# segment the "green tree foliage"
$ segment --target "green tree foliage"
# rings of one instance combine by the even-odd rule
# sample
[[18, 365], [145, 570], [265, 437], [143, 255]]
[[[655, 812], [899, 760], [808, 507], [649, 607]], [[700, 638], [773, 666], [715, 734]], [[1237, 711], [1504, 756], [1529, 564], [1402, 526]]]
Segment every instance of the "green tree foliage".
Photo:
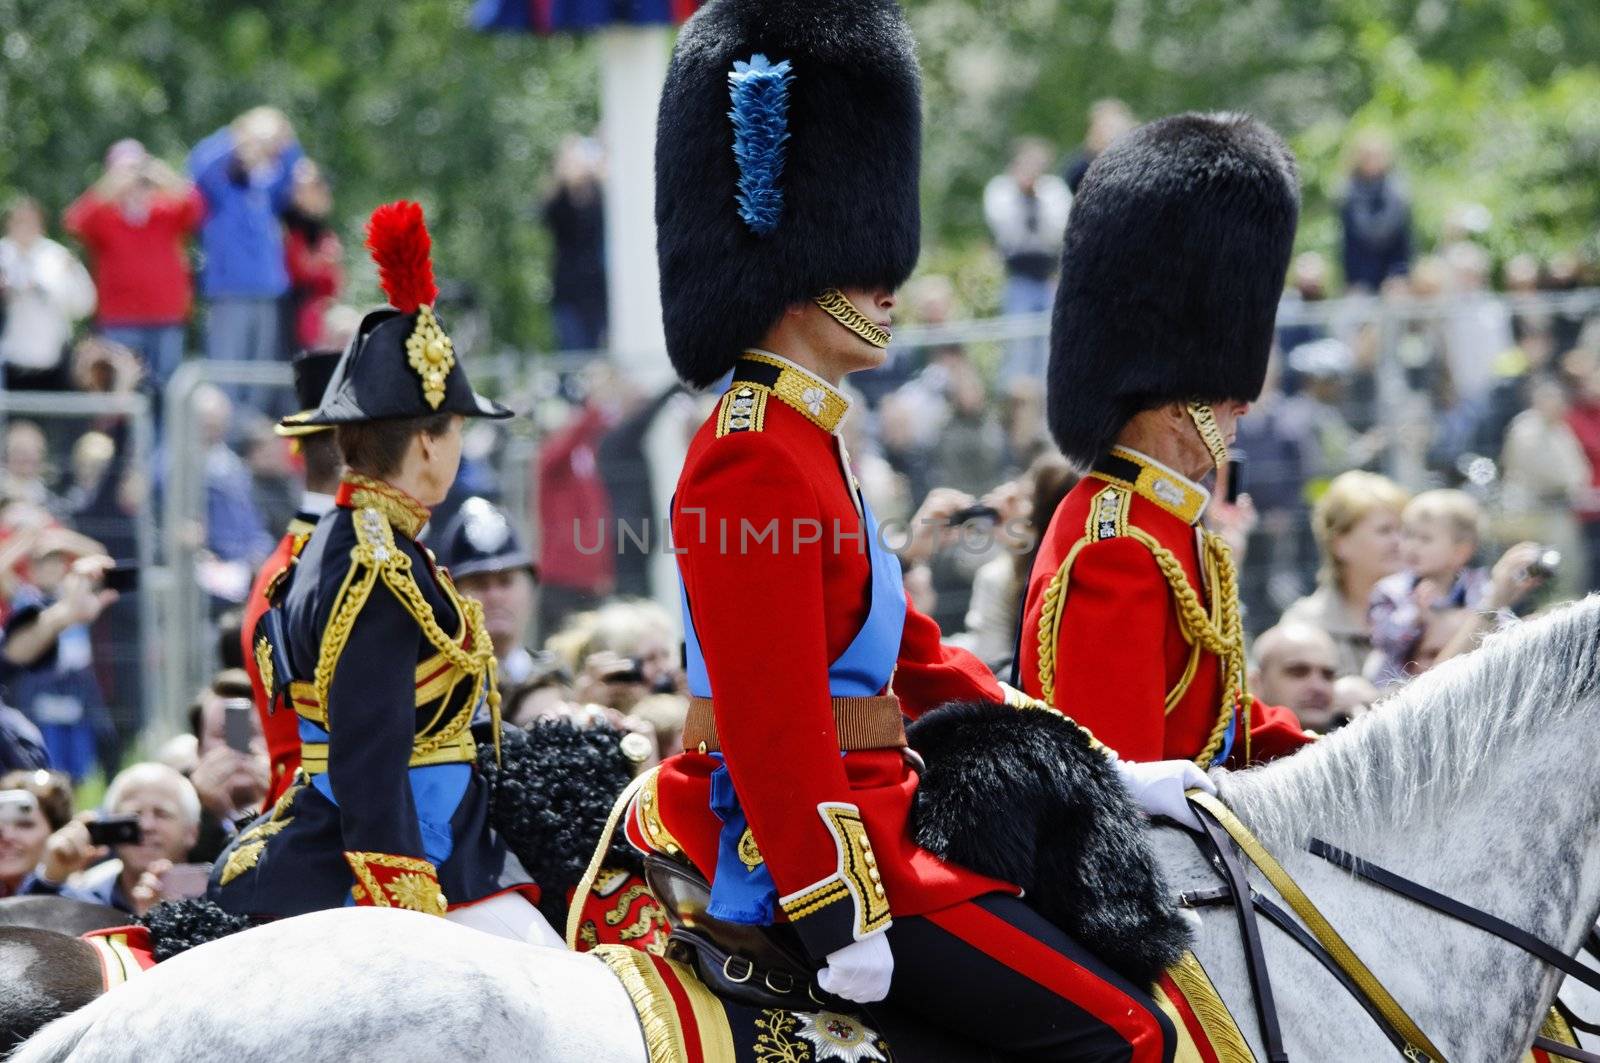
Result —
[[101, 0], [95, 4], [0, 0], [0, 196], [26, 190], [57, 211], [97, 177], [106, 148], [119, 137], [134, 136], [177, 165], [195, 142], [251, 106], [270, 103], [288, 113], [307, 152], [330, 172], [357, 302], [376, 299], [375, 276], [360, 248], [365, 213], [382, 200], [414, 197], [427, 207], [441, 275], [473, 283], [487, 303], [500, 339], [534, 344], [547, 336], [548, 248], [535, 209], [561, 136], [594, 129], [599, 117], [593, 49], [583, 41], [482, 35], [467, 28], [462, 0], [240, 2], [236, 0]]
[[1081, 141], [1091, 101], [1119, 96], [1144, 118], [1189, 109], [1239, 109], [1259, 115], [1287, 134], [1300, 156], [1306, 196], [1301, 245], [1332, 251], [1337, 241], [1336, 206], [1353, 132], [1366, 127], [1389, 133], [1416, 202], [1421, 241], [1426, 247], [1452, 207], [1468, 201], [1489, 207], [1493, 223], [1485, 238], [1498, 254], [1582, 249], [1594, 257], [1600, 199], [1600, 8], [1591, 0], [1072, 0], [1010, 0], [1002, 6], [977, 0], [910, 0], [911, 16], [928, 73], [930, 109], [926, 202], [938, 256], [961, 265], [973, 260], [941, 244], [963, 245], [984, 238], [977, 202], [984, 182], [1006, 163], [1012, 138], [1024, 133], [1045, 136], [1069, 152]]
[[[954, 270], [973, 310], [992, 307], [994, 271], [979, 210], [982, 184], [1005, 164], [1015, 135], [1042, 134], [1069, 152], [1082, 138], [1087, 105], [1101, 96], [1120, 96], [1144, 117], [1190, 108], [1250, 110], [1287, 132], [1300, 154], [1307, 189], [1302, 245], [1331, 249], [1338, 235], [1333, 212], [1353, 128], [1374, 127], [1390, 132], [1416, 199], [1424, 244], [1456, 202], [1482, 202], [1493, 214], [1489, 242], [1498, 253], [1593, 247], [1600, 197], [1600, 6], [1592, 0], [905, 0], [923, 55], [928, 109], [925, 165], [926, 268]], [[102, 0], [94, 4], [0, 0], [0, 194], [27, 190], [58, 210], [95, 177], [106, 146], [131, 134], [176, 163], [193, 143], [251, 105], [270, 103], [289, 113], [308, 152], [331, 172], [358, 302], [377, 294], [358, 244], [365, 211], [384, 199], [406, 196], [422, 200], [436, 229], [442, 271], [474, 284], [486, 299], [500, 340], [533, 347], [547, 341], [548, 247], [534, 211], [562, 135], [594, 129], [598, 120], [598, 53], [591, 41], [479, 35], [466, 27], [467, 0], [274, 0], [273, 4], [223, 0]]]

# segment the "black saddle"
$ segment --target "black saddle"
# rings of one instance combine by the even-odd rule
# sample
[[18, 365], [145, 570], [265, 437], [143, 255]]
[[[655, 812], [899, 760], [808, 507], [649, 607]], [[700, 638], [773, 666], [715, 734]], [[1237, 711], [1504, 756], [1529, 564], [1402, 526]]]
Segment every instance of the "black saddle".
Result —
[[[735, 1019], [741, 1008], [755, 1009], [755, 1014], [770, 1014], [772, 1009], [793, 1012], [836, 1012], [846, 1016], [861, 1016], [866, 1009], [823, 992], [815, 983], [815, 971], [790, 927], [781, 924], [765, 927], [733, 923], [706, 914], [711, 889], [702, 875], [688, 863], [652, 853], [645, 857], [645, 881], [664, 910], [671, 928], [667, 948], [669, 958], [691, 965], [705, 985], [726, 1004], [736, 1030], [750, 1025]], [[939, 1060], [943, 1063], [999, 1063], [993, 1052], [932, 1027], [926, 1022], [881, 1003], [870, 1008], [871, 1025], [892, 1045], [892, 1060]]]
[[710, 888], [704, 877], [688, 863], [653, 853], [645, 856], [645, 883], [662, 906], [671, 929], [667, 947], [668, 957], [693, 966], [702, 981], [721, 998], [754, 1007], [807, 1011], [822, 1008], [849, 1011], [849, 1005], [825, 993], [815, 984], [815, 972], [793, 931], [785, 925], [759, 926], [731, 922], [709, 915]]

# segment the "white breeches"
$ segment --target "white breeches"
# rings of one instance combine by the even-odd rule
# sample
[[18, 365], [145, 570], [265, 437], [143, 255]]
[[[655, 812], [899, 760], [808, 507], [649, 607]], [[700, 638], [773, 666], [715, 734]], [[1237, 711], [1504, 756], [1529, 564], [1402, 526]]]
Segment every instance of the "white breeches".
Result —
[[564, 940], [551, 926], [541, 913], [520, 893], [511, 892], [496, 895], [474, 904], [449, 911], [445, 917], [449, 921], [497, 936], [533, 945], [565, 948]]

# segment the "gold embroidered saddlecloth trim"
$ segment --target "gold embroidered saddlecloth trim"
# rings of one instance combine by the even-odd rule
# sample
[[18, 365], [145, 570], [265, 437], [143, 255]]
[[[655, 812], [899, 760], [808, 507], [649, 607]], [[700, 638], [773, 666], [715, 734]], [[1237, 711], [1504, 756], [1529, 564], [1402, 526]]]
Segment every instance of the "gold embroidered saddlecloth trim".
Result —
[[[1209, 977], [1192, 952], [1186, 951], [1167, 972], [1200, 1024], [1219, 1063], [1255, 1063], [1255, 1058], [1229, 1009], [1216, 991]], [[1169, 1017], [1178, 1031], [1185, 1031], [1185, 1026], [1175, 1011], [1168, 1011]], [[1165, 1002], [1165, 993], [1157, 986], [1157, 1005]], [[1173, 1063], [1188, 1063], [1182, 1050]], [[1187, 1044], [1196, 1063], [1203, 1058]]]
[[675, 978], [687, 999], [700, 1036], [698, 1048], [706, 1063], [735, 1063], [736, 1058], [730, 1028], [722, 1005], [687, 967], [670, 960], [655, 960], [647, 953], [623, 945], [600, 945], [592, 950], [621, 982], [633, 1005], [644, 1036], [649, 1063], [680, 1063], [689, 1057], [684, 1025], [664, 978]]
[[143, 973], [144, 969], [130, 951], [125, 933], [104, 935], [97, 934], [83, 939], [94, 949], [100, 962], [106, 990], [114, 988]]

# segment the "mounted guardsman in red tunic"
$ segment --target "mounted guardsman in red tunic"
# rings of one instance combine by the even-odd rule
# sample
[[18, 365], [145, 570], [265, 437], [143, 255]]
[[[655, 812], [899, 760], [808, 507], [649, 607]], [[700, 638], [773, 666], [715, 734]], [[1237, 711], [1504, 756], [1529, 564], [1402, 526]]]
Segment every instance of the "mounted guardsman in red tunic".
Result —
[[1060, 505], [1046, 531], [1028, 584], [1018, 659], [1022, 689], [1072, 716], [1120, 754], [1134, 759], [1191, 758], [1203, 767], [1252, 763], [1291, 752], [1310, 741], [1290, 711], [1249, 697], [1234, 564], [1227, 544], [1201, 523], [1211, 496], [1199, 480], [1226, 465], [1235, 422], [1261, 390], [1298, 215], [1299, 195], [1294, 157], [1273, 131], [1246, 116], [1187, 114], [1152, 122], [1118, 139], [1090, 168], [1073, 206], [1054, 312], [1048, 391], [1049, 427], [1064, 454], [1089, 472]]
[[[658, 245], [668, 350], [681, 379], [724, 396], [691, 443], [671, 512], [682, 585], [688, 673], [693, 700], [681, 754], [666, 762], [638, 794], [626, 820], [628, 837], [643, 849], [686, 859], [710, 881], [710, 913], [736, 923], [788, 925], [825, 990], [858, 1003], [886, 999], [930, 1024], [1027, 1059], [1112, 1052], [1141, 1063], [1170, 1057], [1171, 1029], [1144, 994], [1018, 900], [1015, 887], [942, 860], [913, 842], [908, 824], [920, 771], [906, 750], [903, 722], [952, 699], [1030, 704], [966, 652], [941, 645], [938, 627], [909, 603], [898, 566], [852, 476], [838, 428], [851, 406], [838, 384], [845, 373], [881, 364], [894, 291], [912, 272], [919, 248], [920, 88], [911, 37], [891, 0], [822, 0], [802, 5], [713, 0], [686, 26], [675, 51], [661, 106], [657, 160]], [[1198, 773], [1148, 764], [1180, 787]]]
[[437, 294], [420, 206], [399, 202], [375, 211], [367, 235], [391, 306], [368, 314], [343, 354], [317, 409], [284, 419], [289, 427], [333, 426], [347, 469], [334, 501], [298, 554], [293, 577], [250, 632], [268, 703], [296, 717], [301, 760], [293, 782], [265, 815], [240, 833], [214, 866], [210, 897], [231, 913], [284, 916], [348, 904], [405, 907], [532, 940], [559, 940], [525, 899], [500, 895], [506, 850], [490, 826], [490, 794], [471, 727], [476, 712], [487, 706], [497, 744], [499, 725], [494, 653], [477, 601], [461, 596], [417, 536], [457, 474], [464, 417], [508, 418], [511, 411], [475, 393], [432, 304]]
[[[251, 682], [253, 698], [265, 737], [271, 769], [269, 788], [262, 807], [271, 808], [293, 781], [300, 762], [301, 743], [297, 715], [288, 708], [269, 704], [264, 676], [272, 674], [271, 647], [265, 636], [258, 637], [255, 629], [274, 602], [281, 599], [300, 554], [321, 518], [333, 507], [336, 484], [322, 483], [323, 479], [337, 479], [340, 460], [331, 425], [278, 426], [279, 434], [295, 437], [306, 463], [307, 487], [294, 516], [277, 545], [257, 573], [243, 611], [241, 637], [245, 667]], [[341, 356], [337, 351], [306, 351], [293, 361], [294, 389], [301, 410], [309, 415], [319, 404]]]

